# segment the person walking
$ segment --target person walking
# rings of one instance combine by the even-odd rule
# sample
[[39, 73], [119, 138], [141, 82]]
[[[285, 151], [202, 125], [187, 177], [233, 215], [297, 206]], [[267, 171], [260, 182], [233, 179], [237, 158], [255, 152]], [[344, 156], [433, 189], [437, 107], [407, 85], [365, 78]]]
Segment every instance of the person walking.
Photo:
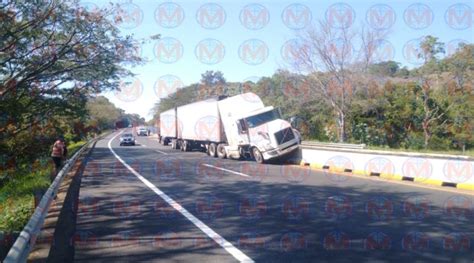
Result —
[[51, 156], [55, 165], [55, 169], [53, 173], [51, 175], [51, 182], [53, 182], [61, 167], [64, 159], [66, 158], [67, 154], [67, 149], [65, 145], [64, 141], [62, 138], [58, 138], [60, 139], [57, 139], [52, 148], [52, 151]]

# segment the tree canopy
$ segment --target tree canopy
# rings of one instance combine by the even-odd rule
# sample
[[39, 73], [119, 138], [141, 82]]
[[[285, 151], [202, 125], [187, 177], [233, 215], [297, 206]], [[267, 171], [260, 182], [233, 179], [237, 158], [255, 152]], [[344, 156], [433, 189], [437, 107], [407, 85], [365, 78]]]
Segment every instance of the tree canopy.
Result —
[[83, 123], [87, 120], [89, 113], [86, 105], [91, 95], [107, 90], [117, 89], [121, 78], [132, 75], [123, 65], [135, 65], [142, 62], [139, 57], [123, 54], [134, 54], [133, 49], [134, 40], [132, 36], [122, 36], [110, 18], [116, 6], [112, 5], [104, 9], [89, 11], [79, 5], [79, 1], [41, 0], [22, 1], [18, 0], [9, 0], [0, 2], [0, 30], [2, 34], [0, 41], [0, 148], [2, 160], [21, 162], [22, 158], [30, 159], [47, 148], [49, 143], [57, 136], [74, 132], [75, 123]]

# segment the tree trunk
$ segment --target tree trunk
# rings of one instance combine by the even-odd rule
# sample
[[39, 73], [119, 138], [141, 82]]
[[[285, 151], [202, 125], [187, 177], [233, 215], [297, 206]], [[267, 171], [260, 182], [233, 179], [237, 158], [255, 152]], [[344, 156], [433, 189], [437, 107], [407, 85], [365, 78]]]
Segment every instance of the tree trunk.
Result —
[[428, 125], [427, 121], [423, 121], [422, 125], [423, 129], [424, 139], [424, 148], [427, 149], [428, 147], [429, 141], [431, 137], [431, 134], [429, 130], [429, 123]]
[[340, 143], [344, 143], [346, 138], [345, 127], [345, 116], [344, 112], [340, 111], [338, 113], [339, 132], [339, 141]]

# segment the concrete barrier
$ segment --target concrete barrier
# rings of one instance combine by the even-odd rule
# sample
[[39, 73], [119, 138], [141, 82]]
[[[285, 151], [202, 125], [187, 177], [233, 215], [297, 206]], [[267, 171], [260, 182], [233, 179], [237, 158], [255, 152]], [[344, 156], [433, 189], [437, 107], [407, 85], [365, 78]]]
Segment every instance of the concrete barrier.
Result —
[[301, 151], [301, 160], [300, 164], [326, 170], [330, 172], [362, 175], [369, 176], [377, 176], [388, 179], [412, 181], [441, 186], [449, 186], [469, 190], [474, 190], [474, 159], [466, 156], [462, 156], [398, 152], [373, 151], [369, 150], [356, 150], [352, 149], [348, 150], [323, 148], [319, 149], [307, 149], [303, 148]]

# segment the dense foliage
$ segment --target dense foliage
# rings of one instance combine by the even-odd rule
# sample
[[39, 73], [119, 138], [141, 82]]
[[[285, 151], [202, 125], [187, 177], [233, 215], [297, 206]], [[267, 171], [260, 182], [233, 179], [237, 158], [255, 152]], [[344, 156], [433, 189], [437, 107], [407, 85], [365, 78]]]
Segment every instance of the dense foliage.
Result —
[[79, 2], [75, 0], [62, 1], [56, 0], [33, 0], [29, 1], [11, 0], [0, 3], [0, 31], [2, 35], [0, 43], [0, 176], [3, 180], [12, 172], [18, 171], [24, 164], [34, 163], [37, 159], [48, 155], [52, 142], [59, 136], [65, 137], [68, 142], [78, 141], [90, 133], [113, 127], [116, 120], [111, 120], [124, 114], [112, 104], [103, 98], [93, 98], [101, 91], [117, 89], [121, 78], [132, 75], [123, 67], [140, 63], [140, 58], [125, 54], [133, 54], [133, 38], [129, 36], [122, 37], [113, 20], [121, 19], [116, 16], [111, 16], [118, 7], [113, 5], [100, 10], [89, 11], [79, 6]]
[[[437, 55], [440, 51], [440, 44], [435, 37], [427, 38], [425, 49], [426, 63], [420, 67], [410, 70], [405, 67], [401, 68], [397, 62], [389, 61], [370, 64], [366, 73], [358, 72], [359, 76], [350, 83], [354, 87], [345, 120], [346, 124], [345, 133], [349, 142], [403, 149], [464, 150], [474, 148], [474, 79], [474, 45], [461, 45], [456, 53], [443, 59], [438, 59]], [[206, 80], [207, 73], [200, 82], [183, 88], [156, 103], [155, 108], [155, 119], [164, 110], [216, 95], [233, 95], [248, 91], [252, 91], [258, 94], [266, 104], [280, 107], [285, 118], [296, 117], [296, 125], [306, 139], [314, 139], [324, 141], [340, 141], [337, 122], [337, 114], [329, 101], [314, 89], [315, 78], [324, 79], [328, 77], [326, 73], [318, 72], [312, 75], [297, 74], [284, 70], [280, 70], [270, 77], [263, 77], [255, 83], [251, 82], [241, 83], [217, 83], [210, 86]]]

